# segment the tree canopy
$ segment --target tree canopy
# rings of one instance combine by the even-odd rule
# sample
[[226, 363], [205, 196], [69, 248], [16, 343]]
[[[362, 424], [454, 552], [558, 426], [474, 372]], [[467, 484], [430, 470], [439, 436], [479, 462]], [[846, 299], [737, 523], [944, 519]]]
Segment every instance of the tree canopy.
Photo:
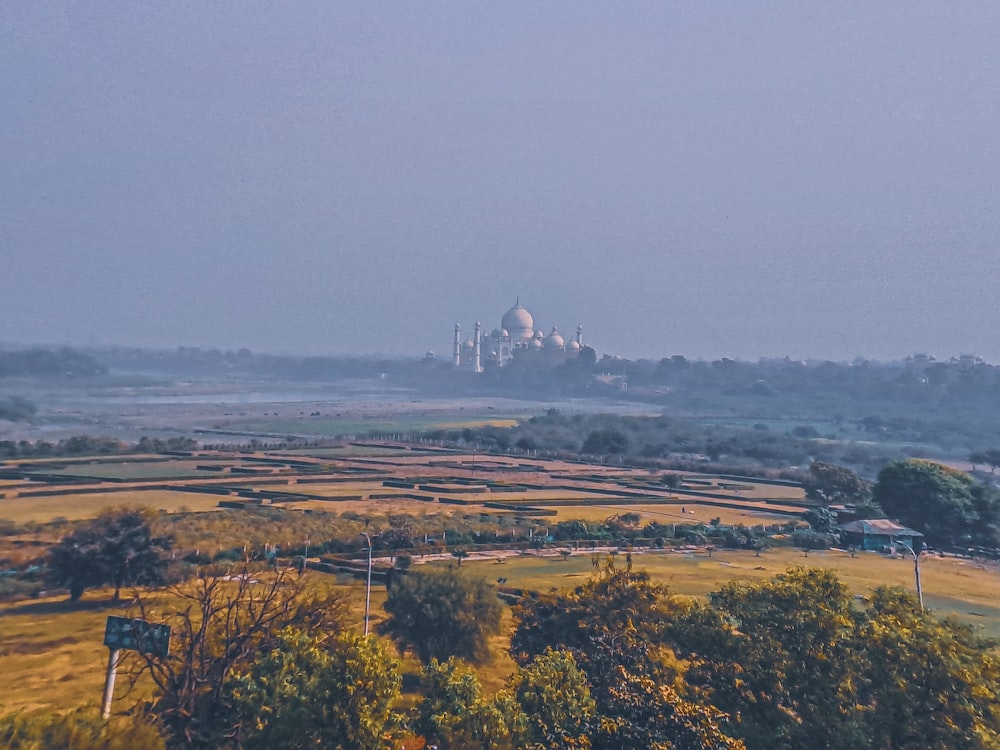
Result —
[[816, 461], [810, 465], [808, 478], [803, 481], [803, 488], [807, 497], [827, 505], [832, 504], [854, 504], [868, 501], [871, 496], [871, 485], [848, 468], [829, 463]]
[[380, 640], [344, 633], [328, 638], [294, 629], [280, 631], [273, 647], [256, 658], [249, 668], [230, 677], [226, 689], [238, 720], [237, 738], [240, 746], [246, 750], [277, 748], [292, 750], [320, 747], [364, 748], [374, 750], [393, 748], [392, 738], [393, 708], [400, 695], [401, 682], [397, 662]]
[[166, 554], [172, 546], [170, 538], [154, 536], [150, 524], [150, 513], [147, 509], [133, 508], [120, 508], [107, 511], [93, 520], [78, 527], [51, 549], [48, 560], [49, 578], [54, 584], [69, 587], [71, 600], [78, 601], [86, 588], [107, 585], [114, 585], [114, 601], [118, 602], [122, 587], [138, 585], [157, 585], [163, 583], [167, 561]]
[[976, 483], [968, 474], [933, 462], [916, 459], [888, 463], [878, 474], [878, 480], [874, 488], [874, 498], [889, 516], [925, 535], [930, 543], [959, 544], [970, 538], [978, 517], [975, 501]]
[[382, 626], [382, 631], [390, 636], [403, 648], [411, 648], [425, 664], [436, 658], [442, 661], [454, 655], [472, 661], [484, 661], [489, 655], [488, 637], [499, 632], [501, 612], [496, 586], [475, 575], [467, 575], [450, 567], [412, 572], [396, 577], [383, 606], [389, 616]]

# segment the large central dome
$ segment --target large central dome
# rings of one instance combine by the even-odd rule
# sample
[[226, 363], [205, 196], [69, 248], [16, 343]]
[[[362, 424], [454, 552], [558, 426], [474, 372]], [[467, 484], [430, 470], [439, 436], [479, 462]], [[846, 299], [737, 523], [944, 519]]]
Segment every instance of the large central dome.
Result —
[[533, 336], [534, 328], [534, 321], [532, 316], [524, 307], [517, 303], [504, 314], [502, 318], [501, 327], [509, 332], [511, 339], [515, 341], [529, 339]]

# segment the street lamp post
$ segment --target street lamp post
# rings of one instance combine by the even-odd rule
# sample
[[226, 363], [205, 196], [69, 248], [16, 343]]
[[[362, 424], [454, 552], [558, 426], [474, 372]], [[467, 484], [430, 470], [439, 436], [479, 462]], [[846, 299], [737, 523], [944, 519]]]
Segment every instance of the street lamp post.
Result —
[[915, 582], [919, 605], [922, 613], [925, 611], [922, 591], [920, 571], [919, 560], [920, 555], [923, 550], [915, 550], [913, 546], [902, 541], [897, 541], [896, 544], [903, 546], [911, 555], [914, 562]]
[[366, 532], [360, 533], [365, 537], [368, 547], [368, 561], [364, 625], [364, 634], [366, 637], [369, 633], [370, 601], [372, 569], [372, 541], [379, 535], [371, 535]]

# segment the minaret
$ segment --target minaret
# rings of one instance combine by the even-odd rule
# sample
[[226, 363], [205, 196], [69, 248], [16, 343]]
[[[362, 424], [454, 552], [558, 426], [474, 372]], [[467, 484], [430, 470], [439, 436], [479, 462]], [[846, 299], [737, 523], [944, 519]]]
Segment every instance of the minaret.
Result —
[[454, 332], [454, 345], [453, 349], [454, 367], [458, 368], [461, 364], [461, 350], [460, 327], [459, 323], [456, 322]]
[[474, 362], [473, 369], [475, 373], [482, 373], [481, 358], [481, 325], [479, 321], [475, 322], [474, 337]]
[[576, 335], [575, 339], [577, 344], [582, 348], [583, 344], [583, 331], [582, 324], [578, 324], [576, 331]]

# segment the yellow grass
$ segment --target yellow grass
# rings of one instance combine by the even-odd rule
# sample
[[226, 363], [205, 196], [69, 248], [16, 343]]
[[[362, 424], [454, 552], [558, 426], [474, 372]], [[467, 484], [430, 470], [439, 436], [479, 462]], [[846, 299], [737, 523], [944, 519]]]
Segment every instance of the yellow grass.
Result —
[[0, 672], [3, 676], [3, 688], [0, 692], [0, 713], [6, 714], [26, 710], [45, 708], [64, 710], [79, 706], [99, 706], [109, 650], [102, 645], [106, 619], [109, 614], [123, 614], [120, 610], [84, 602], [82, 607], [73, 607], [62, 597], [1, 605], [0, 610]]
[[136, 490], [130, 491], [35, 497], [0, 498], [0, 518], [21, 523], [32, 521], [45, 522], [58, 518], [73, 520], [92, 518], [109, 508], [124, 505], [141, 505], [173, 512], [183, 509], [194, 511], [208, 511], [217, 509], [220, 496], [162, 490]]
[[511, 428], [517, 426], [519, 420], [513, 419], [472, 419], [474, 420], [455, 421], [435, 423], [437, 429], [454, 429], [473, 428], [488, 427]]
[[[672, 592], [683, 595], [702, 596], [731, 580], [758, 580], [770, 577], [796, 565], [833, 569], [855, 594], [864, 596], [880, 585], [895, 585], [914, 591], [914, 572], [912, 559], [892, 558], [873, 552], [860, 553], [853, 559], [849, 553], [836, 550], [805, 552], [790, 548], [774, 548], [757, 557], [752, 551], [716, 550], [710, 558], [705, 551], [648, 551], [634, 553], [634, 564], [668, 586]], [[993, 635], [1000, 635], [1000, 566], [989, 566], [975, 561], [929, 556], [920, 558], [923, 589], [928, 605], [943, 614], [958, 614], [972, 623], [982, 625]], [[509, 558], [505, 564], [471, 562], [467, 564], [482, 568], [487, 575], [507, 577], [509, 586], [544, 591], [553, 586], [560, 588], [574, 586], [594, 572], [591, 552], [575, 554], [564, 562], [553, 549], [545, 557], [529, 554]], [[619, 553], [616, 558], [618, 564], [624, 564], [624, 555]], [[602, 554], [602, 562], [609, 558]]]

